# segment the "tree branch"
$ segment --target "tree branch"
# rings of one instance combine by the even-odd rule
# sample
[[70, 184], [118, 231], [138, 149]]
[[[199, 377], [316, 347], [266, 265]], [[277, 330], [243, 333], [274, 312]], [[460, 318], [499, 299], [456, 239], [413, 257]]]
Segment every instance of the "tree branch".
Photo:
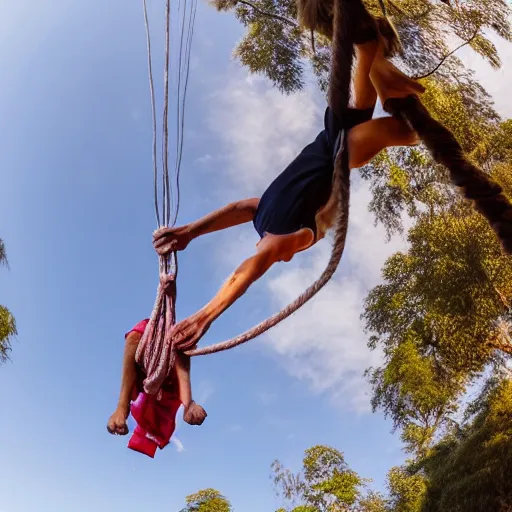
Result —
[[414, 80], [424, 79], [433, 74], [441, 67], [448, 58], [454, 54], [459, 50], [465, 46], [471, 43], [479, 33], [480, 27], [475, 32], [471, 37], [471, 38], [466, 41], [444, 56], [441, 60], [436, 67], [429, 72], [423, 75], [419, 76], [413, 77]]
[[291, 19], [275, 14], [271, 13], [267, 11], [263, 10], [248, 0], [237, 0], [237, 4], [242, 4], [252, 8], [256, 12], [264, 16], [276, 19], [281, 21], [293, 27], [297, 27], [299, 25]]

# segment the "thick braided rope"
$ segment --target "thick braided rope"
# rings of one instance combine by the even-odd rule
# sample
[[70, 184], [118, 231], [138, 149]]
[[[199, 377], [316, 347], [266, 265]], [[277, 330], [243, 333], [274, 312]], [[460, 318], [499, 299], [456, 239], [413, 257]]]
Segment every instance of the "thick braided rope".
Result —
[[137, 347], [136, 360], [146, 372], [146, 377], [144, 381], [144, 390], [149, 394], [156, 394], [168, 376], [174, 364], [175, 352], [170, 335], [172, 328], [176, 321], [175, 313], [176, 291], [175, 275], [162, 272], [160, 278], [155, 304], [149, 322]]
[[432, 117], [416, 95], [407, 97], [388, 99], [383, 106], [386, 111], [396, 117], [401, 117], [417, 132], [427, 147], [435, 161], [445, 166], [449, 171], [451, 180], [466, 199], [473, 201], [475, 208], [486, 218], [500, 240], [503, 250], [508, 254], [512, 254], [512, 205], [503, 193], [502, 188], [468, 160], [464, 154], [460, 145], [450, 131]]
[[[334, 190], [338, 198], [338, 207], [335, 228], [334, 243], [330, 259], [322, 275], [295, 300], [279, 312], [247, 331], [231, 339], [202, 348], [184, 352], [189, 356], [197, 356], [210, 354], [230, 349], [246, 342], [264, 333], [291, 315], [317, 294], [328, 282], [336, 271], [344, 251], [348, 226], [350, 182], [350, 171], [348, 165], [348, 149], [342, 140], [342, 145], [336, 156], [334, 168]], [[352, 29], [348, 22], [347, 6], [359, 4], [359, 0], [335, 0], [334, 9], [331, 76], [329, 91], [329, 104], [339, 119], [343, 119], [343, 111], [348, 105], [350, 97], [350, 87], [353, 56]]]

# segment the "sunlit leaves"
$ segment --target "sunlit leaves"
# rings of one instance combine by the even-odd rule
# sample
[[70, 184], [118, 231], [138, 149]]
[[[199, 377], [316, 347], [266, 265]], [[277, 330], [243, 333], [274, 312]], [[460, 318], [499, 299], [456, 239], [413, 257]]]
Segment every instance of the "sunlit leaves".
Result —
[[394, 467], [388, 473], [387, 483], [389, 495], [390, 511], [397, 512], [422, 512], [422, 505], [427, 486], [425, 478], [418, 474], [410, 474], [406, 468]]
[[421, 465], [429, 483], [423, 512], [436, 512], [440, 510], [451, 512], [465, 511], [470, 512], [504, 511], [512, 509], [512, 482], [510, 475], [512, 468], [512, 382], [507, 379], [493, 381], [493, 387], [485, 389], [484, 397], [477, 399], [478, 403], [475, 416], [461, 427], [455, 430], [434, 447], [429, 457], [424, 460]]
[[186, 497], [187, 506], [180, 512], [232, 512], [232, 508], [230, 502], [218, 491], [215, 489], [210, 488], [202, 490]]
[[[302, 470], [296, 474], [285, 468], [276, 460], [272, 465], [272, 479], [276, 487], [277, 495], [291, 505], [287, 510], [295, 512], [383, 512], [387, 510], [384, 498], [377, 493], [365, 490], [368, 481], [349, 468], [341, 452], [331, 447], [319, 445], [312, 447], [305, 451]], [[285, 512], [284, 508], [279, 510]]]
[[[11, 345], [12, 339], [16, 336], [17, 332], [15, 319], [9, 310], [0, 304], [0, 363], [7, 361], [11, 350]], [[0, 265], [8, 266], [7, 256], [4, 242], [0, 238]]]

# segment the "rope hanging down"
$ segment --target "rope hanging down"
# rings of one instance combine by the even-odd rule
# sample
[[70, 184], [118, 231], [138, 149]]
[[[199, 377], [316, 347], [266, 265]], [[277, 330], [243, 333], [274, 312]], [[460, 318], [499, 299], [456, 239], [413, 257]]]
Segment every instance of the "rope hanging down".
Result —
[[[157, 157], [157, 123], [155, 93], [152, 64], [152, 50], [147, 5], [147, 0], [143, 0], [144, 17], [146, 32], [150, 92], [152, 116], [152, 133], [153, 137], [152, 150], [154, 185], [154, 202], [157, 227], [174, 225], [178, 216], [180, 198], [179, 189], [179, 177], [182, 159], [185, 121], [184, 117], [189, 75], [191, 49], [197, 4], [197, 0], [180, 0], [177, 9], [177, 18], [180, 25], [180, 41], [177, 47], [179, 51], [176, 69], [176, 140], [174, 171], [176, 196], [173, 200], [169, 168], [169, 90], [171, 70], [171, 1], [166, 0], [165, 13], [165, 51], [163, 101], [161, 172], [162, 211], [160, 211], [158, 186], [159, 176]], [[137, 348], [136, 359], [146, 373], [144, 384], [145, 391], [150, 394], [155, 394], [169, 375], [174, 363], [175, 354], [170, 337], [172, 328], [175, 323], [176, 279], [178, 269], [176, 252], [166, 257], [159, 257], [159, 283], [155, 304], [147, 327]]]

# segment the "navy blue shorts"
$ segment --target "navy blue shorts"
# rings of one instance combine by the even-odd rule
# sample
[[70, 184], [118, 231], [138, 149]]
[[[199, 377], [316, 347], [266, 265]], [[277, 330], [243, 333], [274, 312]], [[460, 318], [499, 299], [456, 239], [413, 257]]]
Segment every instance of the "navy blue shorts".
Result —
[[332, 111], [328, 106], [324, 118], [324, 130], [316, 137], [315, 141], [308, 145], [269, 186], [261, 197], [253, 222], [255, 228], [261, 238], [267, 233], [279, 235], [293, 233], [303, 228], [310, 228], [316, 234], [316, 214], [327, 202], [331, 194], [335, 158], [340, 146], [342, 132], [371, 119], [373, 115], [373, 108], [364, 110], [347, 109], [343, 125], [336, 119]]

